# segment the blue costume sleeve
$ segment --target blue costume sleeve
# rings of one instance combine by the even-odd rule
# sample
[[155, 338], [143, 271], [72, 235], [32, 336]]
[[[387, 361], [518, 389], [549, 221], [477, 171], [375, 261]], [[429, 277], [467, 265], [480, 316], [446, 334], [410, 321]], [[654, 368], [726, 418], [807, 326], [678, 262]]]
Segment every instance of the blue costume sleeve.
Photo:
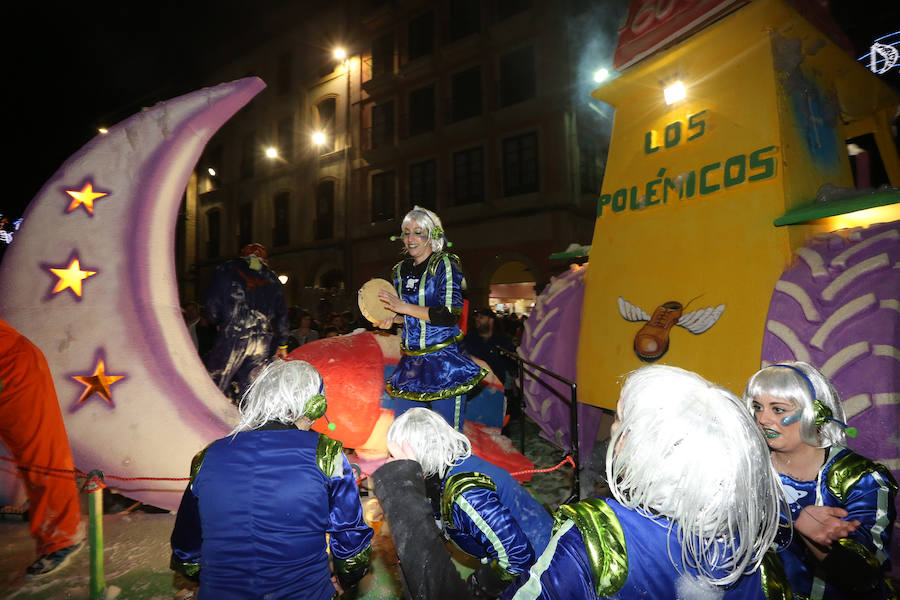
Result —
[[191, 479], [186, 488], [179, 507], [170, 540], [172, 551], [169, 568], [195, 579], [199, 574], [201, 566], [201, 555], [202, 531], [198, 501], [193, 489], [193, 482], [202, 464], [206, 450], [204, 449], [193, 458], [191, 468]]
[[[443, 288], [439, 287], [444, 293], [443, 304], [453, 313], [459, 315], [463, 307], [462, 286], [463, 275], [458, 261], [449, 255], [445, 255], [437, 266], [435, 273], [436, 280], [444, 282]], [[447, 277], [446, 268], [449, 265], [451, 272], [450, 277]]]
[[499, 567], [514, 575], [521, 575], [535, 562], [535, 554], [527, 537], [513, 516], [501, 501], [498, 493], [490, 489], [473, 487], [458, 495], [451, 510], [453, 525], [459, 530], [477, 541], [490, 559], [496, 560]]
[[335, 570], [344, 585], [351, 585], [360, 579], [367, 571], [371, 555], [371, 547], [370, 542], [373, 536], [373, 531], [363, 519], [359, 493], [349, 461], [342, 455], [343, 466], [341, 475], [329, 479], [329, 522], [330, 546], [335, 566]]
[[857, 542], [872, 555], [879, 565], [889, 564], [889, 545], [893, 525], [896, 515], [895, 502], [897, 489], [895, 484], [885, 476], [884, 472], [875, 470], [860, 478], [858, 482], [849, 489], [843, 507], [849, 513], [843, 520], [860, 520], [860, 526], [848, 538]]

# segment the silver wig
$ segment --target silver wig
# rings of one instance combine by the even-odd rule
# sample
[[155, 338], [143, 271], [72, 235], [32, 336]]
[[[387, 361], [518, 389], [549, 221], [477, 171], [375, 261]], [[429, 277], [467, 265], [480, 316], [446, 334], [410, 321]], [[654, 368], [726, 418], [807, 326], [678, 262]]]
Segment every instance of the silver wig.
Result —
[[235, 434], [241, 431], [257, 429], [270, 420], [287, 424], [294, 423], [305, 415], [310, 401], [316, 394], [324, 394], [324, 386], [322, 377], [312, 365], [304, 361], [279, 359], [269, 364], [247, 389], [240, 403], [241, 420], [231, 433]]
[[[701, 582], [714, 585], [729, 585], [758, 567], [777, 532], [779, 509], [784, 502], [778, 477], [772, 466], [767, 445], [755, 422], [736, 396], [694, 373], [670, 366], [654, 365], [639, 369], [629, 374], [621, 392], [621, 423], [610, 440], [606, 460], [607, 477], [613, 495], [621, 504], [650, 518], [666, 517], [659, 524], [677, 530], [682, 568], [692, 567], [698, 570]], [[678, 569], [675, 557], [670, 554], [669, 558]]]
[[424, 407], [415, 407], [405, 412], [395, 419], [387, 433], [387, 440], [400, 444], [404, 441], [408, 442], [421, 466], [425, 477], [436, 474], [442, 477], [453, 467], [471, 455], [471, 444], [467, 437], [449, 425], [441, 415]]
[[[847, 442], [843, 426], [833, 421], [827, 421], [821, 424], [816, 424], [816, 410], [812, 400], [818, 400], [831, 411], [834, 419], [846, 423], [845, 413], [838, 393], [824, 375], [816, 368], [806, 362], [784, 362], [784, 366], [777, 364], [761, 369], [750, 378], [744, 391], [743, 398], [747, 408], [753, 413], [753, 402], [764, 395], [790, 401], [801, 410], [800, 427], [800, 436], [805, 443], [818, 448], [827, 448], [834, 445], [844, 446]], [[811, 397], [814, 389], [815, 398]]]
[[443, 230], [440, 218], [432, 211], [416, 205], [405, 216], [401, 224], [401, 230], [405, 227], [410, 224], [418, 225], [422, 230], [426, 232], [431, 244], [432, 251], [436, 253], [441, 251], [444, 247], [446, 240]]

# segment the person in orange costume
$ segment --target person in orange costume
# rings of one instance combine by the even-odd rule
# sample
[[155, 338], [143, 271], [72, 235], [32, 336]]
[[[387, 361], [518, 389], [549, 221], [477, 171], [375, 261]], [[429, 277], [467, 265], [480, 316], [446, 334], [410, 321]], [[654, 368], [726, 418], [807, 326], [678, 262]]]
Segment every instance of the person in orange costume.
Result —
[[26, 569], [26, 579], [38, 578], [55, 571], [66, 564], [76, 550], [80, 549], [83, 537], [77, 488], [75, 483], [73, 462], [66, 432], [51, 374], [46, 360], [40, 349], [0, 318], [0, 437], [19, 466], [25, 483], [29, 505], [30, 533], [36, 539], [38, 559]]

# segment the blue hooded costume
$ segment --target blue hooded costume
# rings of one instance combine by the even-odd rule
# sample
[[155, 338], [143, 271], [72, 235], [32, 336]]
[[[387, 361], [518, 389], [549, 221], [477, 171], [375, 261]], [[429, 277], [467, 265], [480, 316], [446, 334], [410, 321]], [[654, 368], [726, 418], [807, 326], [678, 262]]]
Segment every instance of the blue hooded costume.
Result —
[[212, 323], [219, 328], [211, 350], [205, 358], [205, 365], [215, 383], [228, 396], [232, 380], [237, 380], [240, 394], [247, 388], [251, 371], [263, 364], [272, 354], [275, 347], [286, 346], [289, 334], [288, 316], [282, 286], [275, 273], [260, 261], [258, 269], [253, 269], [247, 259], [233, 259], [225, 262], [217, 267], [207, 290], [204, 302], [207, 315]]

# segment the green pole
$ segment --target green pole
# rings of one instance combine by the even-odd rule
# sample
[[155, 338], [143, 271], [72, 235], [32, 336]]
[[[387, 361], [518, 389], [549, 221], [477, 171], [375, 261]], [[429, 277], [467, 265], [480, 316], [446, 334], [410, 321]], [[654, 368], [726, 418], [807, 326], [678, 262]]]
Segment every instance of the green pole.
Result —
[[105, 588], [103, 558], [103, 504], [102, 491], [105, 486], [103, 471], [95, 470], [89, 473], [85, 488], [88, 492], [89, 533], [90, 553], [90, 587], [89, 591], [91, 600], [102, 600], [105, 594]]

